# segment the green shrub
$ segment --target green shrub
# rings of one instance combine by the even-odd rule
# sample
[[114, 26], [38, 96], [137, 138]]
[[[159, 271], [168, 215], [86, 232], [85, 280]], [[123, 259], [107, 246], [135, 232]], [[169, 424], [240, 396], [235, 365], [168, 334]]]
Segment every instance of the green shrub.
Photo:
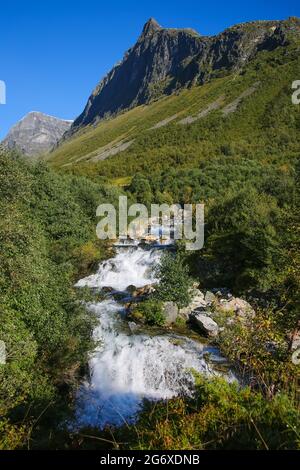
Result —
[[130, 449], [161, 450], [175, 449], [182, 450], [217, 449], [252, 450], [283, 449], [300, 449], [300, 414], [293, 400], [283, 393], [267, 400], [260, 392], [253, 391], [248, 387], [241, 388], [236, 384], [231, 384], [222, 379], [206, 379], [198, 376], [197, 381], [195, 398], [191, 400], [179, 398], [154, 405], [149, 403], [139, 419], [138, 423], [130, 429], [130, 433], [124, 430], [125, 435], [120, 433], [119, 439], [129, 443], [125, 446]]
[[184, 263], [180, 254], [174, 255], [167, 253], [162, 256], [159, 266], [156, 269], [156, 275], [159, 280], [159, 283], [156, 290], [155, 297], [163, 301], [173, 301], [181, 308], [187, 306], [191, 300], [189, 291], [191, 284], [191, 280], [189, 276], [189, 269]]
[[147, 324], [151, 326], [163, 326], [165, 321], [163, 313], [163, 307], [162, 302], [158, 301], [155, 299], [149, 299], [138, 304], [134, 313], [136, 317], [140, 316], [140, 318], [144, 318]]
[[[88, 185], [86, 179], [56, 174], [43, 163], [33, 165], [16, 156], [0, 150], [0, 316], [0, 339], [6, 343], [7, 363], [0, 366], [0, 412], [5, 424], [0, 429], [0, 448], [21, 446], [29, 423], [35, 420], [47, 405], [56, 403], [63, 397], [61, 391], [73, 387], [77, 382], [81, 368], [87, 364], [89, 350], [95, 346], [91, 335], [96, 319], [80, 304], [74, 284], [80, 271], [86, 271], [102, 253], [100, 245], [95, 246], [96, 207], [109, 193], [105, 187], [92, 183]], [[112, 191], [110, 195], [112, 202], [117, 193]]]

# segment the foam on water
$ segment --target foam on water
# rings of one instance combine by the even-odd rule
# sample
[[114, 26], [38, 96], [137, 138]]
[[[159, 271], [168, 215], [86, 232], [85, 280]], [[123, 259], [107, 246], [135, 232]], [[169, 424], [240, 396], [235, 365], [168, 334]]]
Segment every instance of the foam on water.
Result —
[[153, 399], [166, 399], [183, 394], [189, 394], [193, 386], [193, 380], [192, 370], [207, 374], [212, 372], [202, 356], [208, 350], [200, 344], [185, 338], [181, 339], [180, 344], [172, 344], [172, 336], [164, 336], [130, 335], [123, 330], [121, 317], [122, 307], [112, 299], [98, 304], [89, 305], [90, 310], [96, 312], [100, 319], [100, 323], [95, 332], [95, 339], [100, 340], [101, 345], [94, 354], [90, 361], [91, 379], [81, 390], [77, 416], [79, 423], [102, 427], [107, 424], [119, 425], [132, 420], [139, 410], [144, 398]]
[[116, 290], [123, 291], [129, 286], [132, 285], [139, 287], [152, 283], [156, 281], [151, 268], [159, 260], [160, 252], [153, 250], [145, 250], [141, 248], [129, 248], [125, 249], [119, 249], [115, 257], [102, 263], [99, 268], [97, 273], [81, 280], [77, 283], [76, 287], [82, 287], [86, 286], [92, 288], [112, 287]]
[[[187, 338], [175, 338], [170, 334], [155, 336], [143, 334], [131, 335], [122, 317], [123, 306], [111, 299], [87, 306], [99, 317], [99, 324], [94, 333], [95, 339], [100, 341], [100, 345], [90, 359], [90, 380], [83, 385], [79, 391], [77, 413], [77, 422], [79, 426], [90, 425], [100, 427], [107, 425], [119, 425], [134, 420], [145, 398], [150, 400], [167, 399], [184, 394], [188, 396], [193, 388], [194, 379], [192, 369], [204, 374], [212, 374], [213, 370], [204, 359], [204, 352], [216, 353], [216, 350], [204, 346]], [[151, 268], [159, 259], [159, 253], [154, 250], [150, 251], [139, 249], [118, 250], [116, 257], [101, 264], [97, 273], [79, 282], [78, 286], [100, 287], [109, 286], [117, 290], [125, 290], [129, 285], [142, 286], [155, 281]]]

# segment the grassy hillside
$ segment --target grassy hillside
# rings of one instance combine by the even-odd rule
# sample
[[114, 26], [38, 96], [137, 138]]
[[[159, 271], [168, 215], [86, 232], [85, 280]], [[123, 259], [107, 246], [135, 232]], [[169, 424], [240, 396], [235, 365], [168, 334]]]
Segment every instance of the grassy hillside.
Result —
[[[275, 162], [289, 166], [298, 152], [298, 132], [300, 124], [300, 109], [291, 103], [291, 84], [300, 74], [300, 64], [298, 45], [295, 41], [286, 48], [279, 48], [272, 52], [261, 52], [254, 61], [249, 64], [243, 72], [215, 79], [209, 84], [194, 87], [146, 106], [138, 107], [112, 119], [103, 121], [95, 128], [86, 128], [62, 145], [47, 157], [53, 167], [94, 177], [103, 176], [110, 178], [131, 177], [137, 172], [160, 172], [169, 168], [197, 168], [201, 162], [229, 154], [233, 156], [259, 160], [265, 163]], [[110, 157], [108, 150], [117, 149], [119, 144], [131, 143], [130, 147]], [[203, 115], [190, 124], [181, 124], [180, 121], [188, 117], [194, 117], [204, 111]], [[209, 111], [209, 106], [216, 103], [219, 108]]]
[[[292, 82], [300, 76], [299, 41], [295, 35], [287, 47], [279, 47], [271, 52], [263, 51], [240, 72], [217, 78], [203, 86], [196, 86], [146, 106], [136, 108], [109, 120], [103, 121], [95, 128], [86, 128], [64, 143], [49, 156], [49, 164], [59, 171], [88, 176], [96, 181], [106, 179], [118, 186], [127, 188], [130, 196], [143, 203], [191, 203], [204, 202], [206, 209], [206, 242], [201, 258], [196, 254], [192, 261], [194, 271], [204, 285], [227, 285], [239, 293], [256, 288], [264, 291], [275, 290], [284, 283], [286, 254], [292, 241], [285, 228], [290, 214], [295, 213], [295, 176], [298, 172], [300, 113], [300, 107], [292, 104]], [[115, 148], [121, 143], [132, 143], [127, 149], [109, 157], [109, 149]], [[206, 263], [209, 267], [205, 273]]]
[[[219, 282], [240, 290], [259, 287], [265, 291], [278, 284], [283, 262], [278, 253], [287, 242], [282, 228], [294, 202], [295, 175], [299, 150], [300, 107], [292, 104], [292, 83], [300, 74], [299, 39], [295, 36], [287, 47], [279, 47], [271, 52], [262, 52], [239, 73], [217, 78], [208, 84], [191, 88], [143, 107], [139, 107], [109, 120], [101, 122], [96, 128], [87, 128], [59, 147], [49, 158], [50, 165], [61, 171], [87, 175], [93, 179], [106, 178], [118, 186], [126, 187], [136, 200], [149, 204], [159, 202], [191, 203], [204, 202], [206, 206], [206, 244], [207, 256], [210, 260], [221, 262], [211, 279], [205, 276], [204, 283]], [[251, 217], [257, 218], [262, 234], [254, 234], [250, 246], [235, 256], [236, 238], [245, 220], [245, 212], [248, 219], [245, 235], [251, 233]], [[226, 239], [226, 246], [233, 248], [226, 254], [216, 241], [219, 234], [224, 245], [225, 239], [221, 232], [234, 229], [235, 234], [231, 240]], [[110, 146], [115, 147], [119, 141], [132, 143], [127, 149], [113, 156], [108, 156], [107, 151]], [[228, 228], [222, 218], [226, 210], [235, 211], [236, 220], [230, 222]]]

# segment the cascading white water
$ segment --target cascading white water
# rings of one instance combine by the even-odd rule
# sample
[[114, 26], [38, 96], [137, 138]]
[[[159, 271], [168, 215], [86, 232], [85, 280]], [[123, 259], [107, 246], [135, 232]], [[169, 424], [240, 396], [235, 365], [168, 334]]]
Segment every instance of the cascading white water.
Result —
[[[144, 399], [166, 399], [183, 394], [189, 394], [193, 386], [193, 370], [210, 375], [212, 371], [203, 357], [205, 352], [215, 352], [215, 351], [187, 338], [175, 338], [171, 335], [150, 336], [145, 334], [131, 335], [122, 317], [123, 306], [111, 299], [96, 304], [92, 304], [87, 307], [98, 315], [100, 322], [94, 333], [95, 338], [102, 343], [94, 353], [90, 361], [91, 379], [80, 389], [77, 412], [78, 426], [87, 425], [102, 427], [108, 424], [119, 425], [133, 420], [140, 408]], [[103, 287], [108, 286], [123, 292], [129, 285], [141, 286], [154, 282], [151, 266], [158, 261], [160, 254], [156, 251], [147, 251], [140, 249], [118, 250], [116, 257], [103, 263], [96, 274], [80, 281], [77, 286]]]
[[100, 265], [97, 273], [79, 281], [76, 287], [83, 287], [85, 286], [93, 288], [111, 287], [116, 290], [123, 291], [129, 286], [133, 285], [137, 287], [141, 287], [151, 283], [156, 282], [151, 269], [155, 263], [159, 260], [160, 252], [153, 250], [145, 250], [141, 248], [123, 248], [118, 250], [116, 256], [112, 259], [106, 261]]

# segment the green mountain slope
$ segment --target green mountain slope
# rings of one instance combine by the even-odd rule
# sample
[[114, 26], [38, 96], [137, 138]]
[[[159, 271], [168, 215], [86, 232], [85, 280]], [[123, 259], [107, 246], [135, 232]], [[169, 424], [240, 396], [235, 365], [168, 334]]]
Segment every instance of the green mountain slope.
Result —
[[157, 172], [171, 168], [189, 168], [198, 167], [200, 162], [227, 154], [269, 162], [275, 161], [289, 164], [298, 152], [297, 134], [300, 122], [299, 107], [291, 104], [292, 82], [300, 77], [299, 41], [296, 36], [287, 47], [281, 47], [271, 52], [262, 52], [241, 72], [218, 78], [203, 86], [196, 86], [160, 100], [149, 105], [137, 107], [112, 119], [104, 120], [96, 127], [87, 127], [65, 142], [48, 156], [49, 163], [56, 168], [92, 176], [105, 176], [110, 178], [131, 177], [138, 171], [147, 174], [149, 170]]

